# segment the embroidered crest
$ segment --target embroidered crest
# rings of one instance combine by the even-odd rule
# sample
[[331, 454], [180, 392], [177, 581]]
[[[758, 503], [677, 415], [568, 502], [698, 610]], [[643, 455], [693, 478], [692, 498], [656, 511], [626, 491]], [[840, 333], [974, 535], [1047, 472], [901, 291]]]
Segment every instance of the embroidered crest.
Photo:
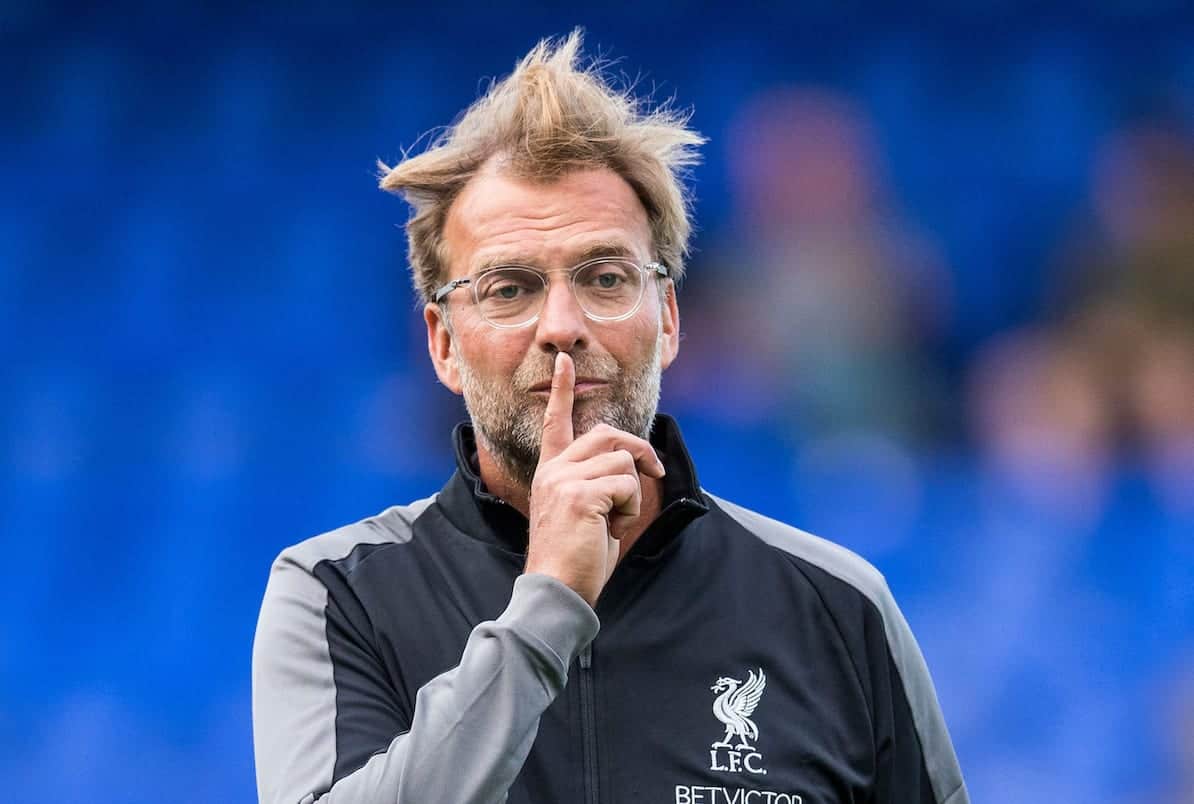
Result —
[[761, 767], [762, 756], [755, 748], [754, 743], [759, 737], [758, 727], [751, 717], [758, 705], [766, 686], [766, 675], [760, 667], [757, 672], [749, 671], [745, 682], [729, 677], [719, 677], [710, 690], [718, 694], [713, 703], [713, 713], [725, 727], [725, 736], [711, 744], [711, 770], [737, 772], [745, 771], [756, 774], [765, 774], [766, 770]]

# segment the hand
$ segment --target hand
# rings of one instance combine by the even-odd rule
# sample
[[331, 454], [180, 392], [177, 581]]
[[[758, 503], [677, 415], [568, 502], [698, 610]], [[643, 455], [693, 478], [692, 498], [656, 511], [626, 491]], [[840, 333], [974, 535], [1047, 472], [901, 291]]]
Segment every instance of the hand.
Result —
[[556, 359], [543, 426], [540, 459], [531, 487], [529, 514], [530, 523], [528, 557], [525, 572], [549, 574], [567, 585], [593, 606], [617, 563], [619, 525], [639, 515], [642, 495], [639, 473], [656, 479], [664, 476], [664, 468], [649, 442], [603, 423], [574, 440], [572, 419], [574, 399], [575, 369], [570, 354], [559, 352]]

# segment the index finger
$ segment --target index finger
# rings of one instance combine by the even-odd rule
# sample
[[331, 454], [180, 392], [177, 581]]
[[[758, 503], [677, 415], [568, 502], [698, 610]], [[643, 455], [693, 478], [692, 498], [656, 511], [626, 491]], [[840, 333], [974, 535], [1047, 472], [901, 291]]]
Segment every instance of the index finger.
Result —
[[571, 356], [564, 352], [557, 352], [550, 390], [545, 413], [540, 452], [540, 462], [553, 458], [559, 454], [573, 442], [574, 438], [572, 417], [574, 400], [575, 368]]

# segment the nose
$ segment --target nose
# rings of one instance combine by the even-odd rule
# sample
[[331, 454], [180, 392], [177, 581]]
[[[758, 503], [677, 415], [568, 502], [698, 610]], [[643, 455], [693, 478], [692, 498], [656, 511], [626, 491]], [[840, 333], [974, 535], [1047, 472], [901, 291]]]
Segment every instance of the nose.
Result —
[[559, 351], [571, 352], [575, 349], [586, 345], [588, 320], [579, 305], [566, 279], [553, 279], [549, 285], [547, 295], [536, 326], [536, 341], [539, 347], [545, 351], [553, 353]]

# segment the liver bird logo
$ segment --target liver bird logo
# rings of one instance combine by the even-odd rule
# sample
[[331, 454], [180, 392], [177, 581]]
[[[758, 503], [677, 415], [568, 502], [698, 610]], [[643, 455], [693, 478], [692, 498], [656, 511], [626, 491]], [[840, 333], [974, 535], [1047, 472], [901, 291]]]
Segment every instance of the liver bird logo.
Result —
[[[720, 677], [711, 688], [712, 692], [719, 693], [713, 704], [713, 713], [725, 726], [726, 730], [723, 739], [713, 743], [711, 748], [733, 748], [739, 750], [754, 750], [749, 741], [758, 740], [758, 728], [750, 717], [756, 709], [766, 685], [766, 676], [760, 667], [758, 672], [748, 671], [748, 677], [745, 683], [733, 678]], [[735, 746], [731, 742], [734, 737], [739, 741]]]

